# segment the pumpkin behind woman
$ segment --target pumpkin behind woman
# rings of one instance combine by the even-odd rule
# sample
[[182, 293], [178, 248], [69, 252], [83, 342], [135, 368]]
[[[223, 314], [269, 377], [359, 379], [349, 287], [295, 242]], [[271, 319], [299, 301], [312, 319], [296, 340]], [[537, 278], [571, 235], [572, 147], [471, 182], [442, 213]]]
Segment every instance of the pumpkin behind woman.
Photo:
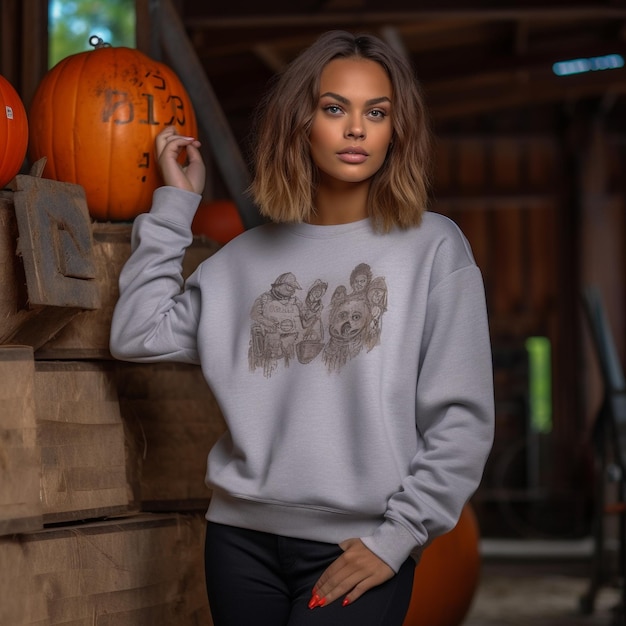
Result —
[[81, 185], [85, 190], [89, 212], [94, 219], [127, 221], [150, 209], [153, 192], [161, 183], [154, 155], [154, 139], [164, 126], [175, 125], [181, 134], [197, 137], [196, 117], [188, 95], [176, 74], [164, 64], [156, 62], [137, 50], [124, 47], [112, 47], [93, 37], [89, 41], [96, 49], [69, 56], [61, 61], [44, 76], [36, 91], [29, 114], [31, 125], [30, 157], [32, 161], [47, 157], [44, 177]]
[[203, 235], [221, 244], [225, 244], [245, 230], [236, 205], [233, 201], [226, 199], [217, 199], [212, 201], [202, 202], [199, 206], [192, 223], [192, 231], [194, 235]]
[[437, 538], [425, 549], [421, 559], [416, 568], [410, 607], [403, 626], [460, 626], [468, 613], [478, 585], [480, 570], [479, 537], [478, 525], [472, 506], [468, 503], [463, 510], [459, 521], [453, 530]]

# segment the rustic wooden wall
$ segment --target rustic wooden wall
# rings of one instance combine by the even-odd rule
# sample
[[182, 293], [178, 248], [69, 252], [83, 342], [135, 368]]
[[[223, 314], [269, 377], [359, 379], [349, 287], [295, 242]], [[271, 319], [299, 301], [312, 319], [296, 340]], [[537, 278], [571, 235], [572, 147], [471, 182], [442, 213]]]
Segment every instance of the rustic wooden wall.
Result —
[[[624, 143], [621, 135], [612, 135], [602, 125], [602, 120], [588, 115], [575, 119], [575, 125], [533, 132], [462, 132], [441, 134], [437, 142], [433, 209], [453, 218], [467, 235], [484, 276], [493, 342], [497, 407], [496, 440], [477, 501], [485, 503], [483, 525], [495, 533], [517, 531], [527, 533], [584, 531], [586, 501], [588, 497], [590, 431], [603, 393], [582, 310], [580, 296], [585, 285], [597, 284], [604, 295], [621, 356], [625, 356], [625, 265], [626, 233], [624, 216]], [[523, 343], [529, 336], [547, 336], [552, 346], [553, 404], [553, 432], [534, 436], [529, 426], [527, 359]], [[508, 519], [489, 515], [489, 507], [509, 510]], [[528, 513], [514, 510], [518, 507], [536, 509], [530, 514], [539, 518], [528, 520]], [[541, 494], [530, 479], [540, 480]]]

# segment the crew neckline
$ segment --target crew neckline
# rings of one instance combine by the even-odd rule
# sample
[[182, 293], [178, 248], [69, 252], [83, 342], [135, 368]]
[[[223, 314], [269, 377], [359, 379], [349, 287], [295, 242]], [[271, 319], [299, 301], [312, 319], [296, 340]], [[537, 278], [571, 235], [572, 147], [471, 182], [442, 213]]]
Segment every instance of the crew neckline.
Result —
[[314, 238], [327, 238], [339, 236], [359, 230], [372, 229], [371, 218], [367, 217], [359, 220], [342, 224], [324, 225], [311, 224], [305, 222], [286, 225], [289, 231], [294, 234], [300, 236]]

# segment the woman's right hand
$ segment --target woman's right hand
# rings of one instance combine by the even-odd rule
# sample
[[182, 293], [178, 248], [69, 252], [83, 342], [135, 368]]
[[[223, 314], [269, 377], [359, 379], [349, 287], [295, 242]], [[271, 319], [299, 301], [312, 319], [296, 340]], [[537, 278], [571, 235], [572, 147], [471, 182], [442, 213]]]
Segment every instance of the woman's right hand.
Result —
[[[197, 139], [180, 135], [174, 126], [168, 126], [156, 136], [156, 152], [157, 162], [165, 185], [172, 186], [199, 194], [204, 190], [206, 171], [199, 149], [201, 144]], [[187, 155], [187, 164], [182, 166], [177, 159], [184, 149]]]

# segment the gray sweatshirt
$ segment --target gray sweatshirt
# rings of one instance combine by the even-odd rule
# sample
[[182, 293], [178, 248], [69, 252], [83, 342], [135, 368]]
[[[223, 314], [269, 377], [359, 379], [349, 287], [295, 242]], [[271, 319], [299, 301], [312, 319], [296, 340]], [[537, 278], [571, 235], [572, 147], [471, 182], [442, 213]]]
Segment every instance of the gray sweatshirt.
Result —
[[201, 197], [169, 186], [156, 190], [152, 210], [135, 219], [131, 255], [120, 276], [120, 297], [113, 316], [110, 347], [115, 358], [146, 362], [168, 360], [199, 364], [224, 414], [229, 431], [209, 451], [206, 480], [213, 491], [207, 520], [282, 535], [335, 543], [357, 536], [396, 572], [409, 555], [417, 557], [426, 544], [455, 525], [463, 507], [478, 486], [492, 444], [494, 423], [492, 365], [483, 283], [466, 239], [452, 220], [428, 211], [420, 227], [377, 234], [368, 220], [333, 226], [268, 224], [246, 231], [201, 264], [185, 283], [181, 276], [182, 256], [192, 240], [190, 224]]

